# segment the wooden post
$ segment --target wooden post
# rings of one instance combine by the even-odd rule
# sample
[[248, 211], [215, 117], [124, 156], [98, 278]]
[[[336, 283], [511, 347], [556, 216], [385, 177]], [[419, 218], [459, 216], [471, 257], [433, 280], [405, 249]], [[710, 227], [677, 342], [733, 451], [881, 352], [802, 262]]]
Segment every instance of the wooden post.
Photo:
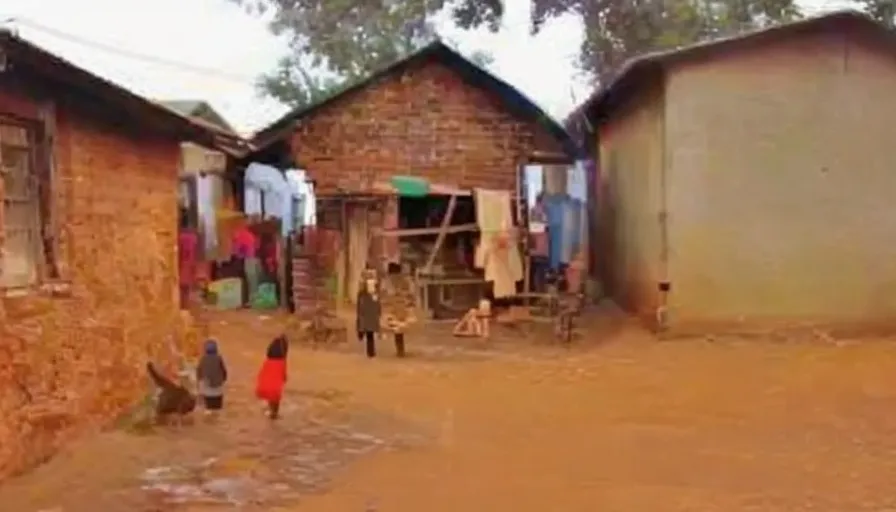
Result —
[[424, 267], [424, 273], [429, 274], [436, 257], [442, 245], [447, 234], [447, 229], [456, 206], [457, 199], [457, 195], [451, 195], [445, 215], [442, 220], [438, 236], [431, 250], [431, 252]]
[[342, 257], [341, 268], [337, 270], [342, 276], [337, 278], [337, 312], [345, 305], [348, 270], [349, 266], [348, 247], [348, 219], [347, 204], [344, 196], [339, 198], [340, 218], [340, 227], [341, 237], [340, 250]]
[[528, 294], [531, 290], [530, 276], [531, 272], [531, 258], [528, 241], [529, 239], [529, 227], [527, 207], [527, 193], [525, 175], [525, 164], [518, 169], [517, 176], [517, 209], [519, 228], [520, 245], [523, 255], [523, 268], [524, 278], [523, 293]]

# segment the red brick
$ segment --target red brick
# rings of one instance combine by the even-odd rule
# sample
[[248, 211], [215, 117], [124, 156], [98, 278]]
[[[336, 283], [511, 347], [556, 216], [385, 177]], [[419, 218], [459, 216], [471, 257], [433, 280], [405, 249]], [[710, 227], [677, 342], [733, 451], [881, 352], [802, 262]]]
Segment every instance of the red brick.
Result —
[[542, 150], [558, 151], [556, 143], [539, 124], [523, 121], [509, 113], [500, 99], [489, 92], [465, 81], [452, 69], [437, 62], [426, 62], [406, 69], [401, 74], [388, 76], [358, 92], [346, 95], [301, 121], [292, 139], [294, 157], [317, 182], [318, 193], [332, 192], [339, 182], [350, 181], [363, 172], [372, 173], [377, 180], [387, 180], [394, 175], [414, 175], [427, 178], [434, 182], [466, 188], [482, 187], [513, 190], [518, 167], [526, 163], [538, 140]]

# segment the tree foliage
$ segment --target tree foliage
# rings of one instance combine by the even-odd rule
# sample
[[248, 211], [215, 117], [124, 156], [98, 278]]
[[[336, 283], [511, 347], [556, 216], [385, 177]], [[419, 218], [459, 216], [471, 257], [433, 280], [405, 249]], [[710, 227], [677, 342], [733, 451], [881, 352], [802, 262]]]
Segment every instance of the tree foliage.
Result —
[[[252, 13], [268, 18], [271, 32], [288, 40], [291, 53], [279, 62], [277, 68], [259, 80], [259, 86], [263, 92], [289, 105], [301, 106], [315, 101], [344, 85], [364, 78], [374, 71], [390, 64], [438, 37], [431, 17], [445, 9], [450, 9], [454, 22], [465, 27], [487, 25], [496, 30], [503, 14], [502, 0], [466, 0], [449, 5], [446, 0], [232, 0]], [[472, 59], [481, 65], [488, 65], [492, 60], [486, 52], [476, 52]]]
[[532, 15], [532, 33], [538, 33], [547, 20], [564, 15], [573, 15], [581, 19], [585, 30], [585, 37], [580, 48], [579, 63], [581, 69], [598, 79], [611, 74], [627, 60], [643, 53], [668, 49], [795, 19], [800, 15], [794, 0], [533, 0]]
[[[275, 72], [263, 78], [262, 87], [266, 92], [290, 104], [301, 104], [330, 89], [343, 80], [355, 80], [397, 59], [431, 40], [436, 33], [432, 17], [447, 11], [456, 26], [464, 29], [485, 28], [495, 32], [500, 29], [508, 0], [232, 0], [256, 12], [268, 15], [273, 33], [288, 37], [292, 53]], [[796, 19], [802, 16], [794, 0], [531, 0], [531, 32], [537, 35], [550, 20], [563, 16], [574, 16], [582, 22], [585, 36], [579, 50], [578, 67], [597, 82], [611, 75], [627, 60], [643, 53], [664, 50]], [[858, 0], [862, 7], [875, 18], [892, 26], [896, 17], [896, 0]], [[325, 70], [336, 78], [322, 79], [318, 73], [310, 74], [306, 69]]]
[[892, 28], [896, 28], [896, 1], [892, 0], [859, 0], [859, 4], [862, 6], [863, 10], [876, 20]]

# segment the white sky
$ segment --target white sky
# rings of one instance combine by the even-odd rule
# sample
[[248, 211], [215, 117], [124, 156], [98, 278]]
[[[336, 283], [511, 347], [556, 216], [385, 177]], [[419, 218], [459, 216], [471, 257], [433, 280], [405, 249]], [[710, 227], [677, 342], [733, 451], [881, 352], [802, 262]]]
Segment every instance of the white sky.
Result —
[[[239, 130], [249, 132], [262, 128], [286, 111], [280, 104], [258, 96], [254, 86], [255, 77], [272, 68], [286, 49], [282, 41], [269, 34], [263, 21], [249, 15], [227, 0], [154, 0], [150, 1], [94, 0], [1, 0], [0, 21], [15, 18], [6, 26], [16, 29], [24, 37], [90, 71], [152, 99], [206, 99]], [[574, 19], [560, 19], [548, 25], [538, 37], [530, 37], [528, 30], [529, 0], [507, 0], [508, 10], [503, 30], [497, 34], [461, 32], [446, 26], [445, 35], [457, 41], [465, 54], [477, 49], [489, 51], [496, 59], [490, 70], [521, 90], [555, 116], [561, 118], [590, 93], [589, 87], [578, 80], [574, 65], [581, 37], [581, 25]], [[801, 4], [811, 12], [847, 7], [850, 0], [801, 0]], [[186, 65], [182, 66], [167, 65], [164, 61]]]

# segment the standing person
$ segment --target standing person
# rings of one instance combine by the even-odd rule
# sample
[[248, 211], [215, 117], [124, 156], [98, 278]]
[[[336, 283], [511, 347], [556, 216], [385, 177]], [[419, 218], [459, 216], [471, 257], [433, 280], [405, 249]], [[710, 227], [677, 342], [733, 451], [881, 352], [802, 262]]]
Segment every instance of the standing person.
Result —
[[188, 309], [192, 293], [196, 280], [196, 274], [198, 243], [198, 234], [190, 227], [186, 209], [181, 208], [179, 214], [178, 247], [179, 286], [180, 296], [180, 309]]
[[205, 342], [204, 353], [196, 367], [196, 374], [199, 393], [203, 400], [207, 414], [215, 413], [223, 409], [224, 387], [227, 380], [227, 369], [223, 358], [219, 352], [217, 343], [214, 339], [210, 339]]
[[376, 357], [375, 337], [380, 328], [381, 316], [381, 306], [380, 299], [377, 288], [377, 280], [374, 273], [369, 270], [365, 272], [365, 278], [362, 286], [359, 291], [356, 304], [357, 326], [360, 338], [362, 334], [366, 342], [366, 354], [368, 358], [372, 358]]
[[248, 221], [241, 224], [238, 229], [234, 232], [232, 243], [234, 254], [237, 260], [241, 261], [243, 267], [244, 281], [245, 286], [244, 305], [249, 305], [258, 286], [261, 272], [261, 265], [258, 256], [260, 245], [258, 237], [249, 229]]
[[268, 414], [271, 419], [278, 419], [279, 411], [284, 386], [287, 379], [288, 340], [283, 334], [274, 339], [267, 348], [266, 358], [258, 375], [256, 387], [256, 396], [260, 399], [266, 401], [268, 405]]

